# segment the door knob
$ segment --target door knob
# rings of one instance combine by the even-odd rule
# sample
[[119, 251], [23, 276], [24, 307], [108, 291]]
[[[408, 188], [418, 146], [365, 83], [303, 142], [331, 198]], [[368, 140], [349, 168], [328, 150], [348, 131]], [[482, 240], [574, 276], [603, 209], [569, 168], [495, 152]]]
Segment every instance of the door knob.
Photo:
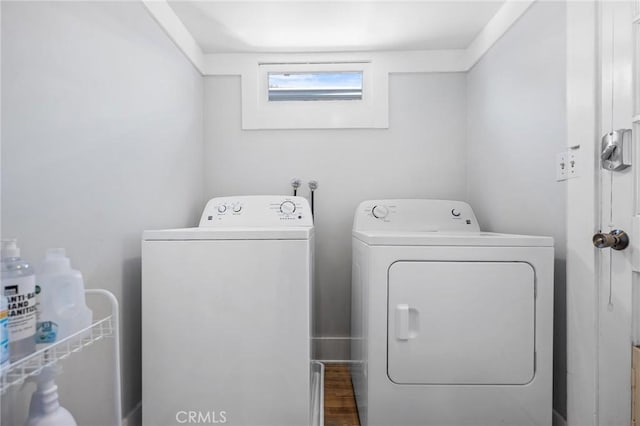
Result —
[[614, 229], [609, 233], [597, 233], [594, 235], [592, 240], [595, 247], [600, 248], [605, 248], [609, 247], [615, 250], [622, 250], [626, 248], [629, 244], [629, 238], [626, 232], [618, 229]]

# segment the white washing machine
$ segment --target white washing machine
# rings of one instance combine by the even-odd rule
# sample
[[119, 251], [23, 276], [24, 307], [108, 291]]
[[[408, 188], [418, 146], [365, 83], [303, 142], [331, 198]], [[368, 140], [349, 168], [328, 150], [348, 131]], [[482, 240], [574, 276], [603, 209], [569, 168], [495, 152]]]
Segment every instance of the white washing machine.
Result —
[[471, 207], [465, 202], [437, 200], [375, 200], [361, 203], [355, 214], [353, 233], [352, 328], [352, 377], [362, 426], [507, 426], [552, 425], [553, 238], [481, 232]]
[[312, 375], [310, 371], [310, 303], [313, 250], [313, 225], [309, 206], [305, 198], [280, 196], [216, 197], [206, 205], [198, 228], [145, 231], [142, 244], [142, 326], [143, 424], [151, 426], [199, 423], [245, 426], [294, 426], [309, 425], [313, 416], [310, 405]]

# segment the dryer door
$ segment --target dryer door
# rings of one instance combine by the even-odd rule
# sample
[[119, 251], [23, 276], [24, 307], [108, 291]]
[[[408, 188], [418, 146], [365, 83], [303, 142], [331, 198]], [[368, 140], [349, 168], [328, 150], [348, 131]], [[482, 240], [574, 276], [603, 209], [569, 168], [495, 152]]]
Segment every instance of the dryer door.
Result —
[[535, 290], [534, 270], [530, 264], [522, 262], [460, 262], [400, 261], [390, 265], [388, 279], [388, 376], [394, 382], [400, 384], [500, 384], [523, 385], [533, 380], [535, 369]]

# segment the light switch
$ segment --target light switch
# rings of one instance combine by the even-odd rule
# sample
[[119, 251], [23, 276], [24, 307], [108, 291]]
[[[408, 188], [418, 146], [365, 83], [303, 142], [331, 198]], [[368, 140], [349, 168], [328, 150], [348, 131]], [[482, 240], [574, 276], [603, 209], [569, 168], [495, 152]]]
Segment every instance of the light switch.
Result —
[[561, 181], [577, 177], [579, 176], [579, 148], [573, 148], [556, 154], [556, 180]]
[[568, 173], [567, 152], [565, 151], [556, 154], [556, 181], [562, 181], [568, 179]]
[[567, 154], [567, 163], [568, 167], [567, 172], [567, 179], [578, 177], [579, 175], [579, 148], [575, 149], [570, 149]]

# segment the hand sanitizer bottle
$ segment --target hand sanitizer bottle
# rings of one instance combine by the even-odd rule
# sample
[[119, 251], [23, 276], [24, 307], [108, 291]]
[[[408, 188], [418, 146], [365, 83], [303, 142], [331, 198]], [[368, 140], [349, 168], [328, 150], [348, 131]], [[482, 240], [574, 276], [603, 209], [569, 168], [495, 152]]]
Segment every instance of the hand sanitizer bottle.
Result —
[[3, 369], [9, 365], [9, 360], [10, 356], [9, 351], [9, 339], [8, 316], [8, 299], [4, 296], [0, 294], [0, 371], [5, 370]]
[[36, 315], [35, 278], [33, 269], [27, 262], [20, 258], [20, 252], [15, 239], [2, 240], [0, 253], [1, 261], [1, 281], [4, 293], [8, 300], [8, 322], [10, 350], [10, 358], [12, 362], [17, 360], [35, 351], [35, 344], [34, 337], [36, 325]]

